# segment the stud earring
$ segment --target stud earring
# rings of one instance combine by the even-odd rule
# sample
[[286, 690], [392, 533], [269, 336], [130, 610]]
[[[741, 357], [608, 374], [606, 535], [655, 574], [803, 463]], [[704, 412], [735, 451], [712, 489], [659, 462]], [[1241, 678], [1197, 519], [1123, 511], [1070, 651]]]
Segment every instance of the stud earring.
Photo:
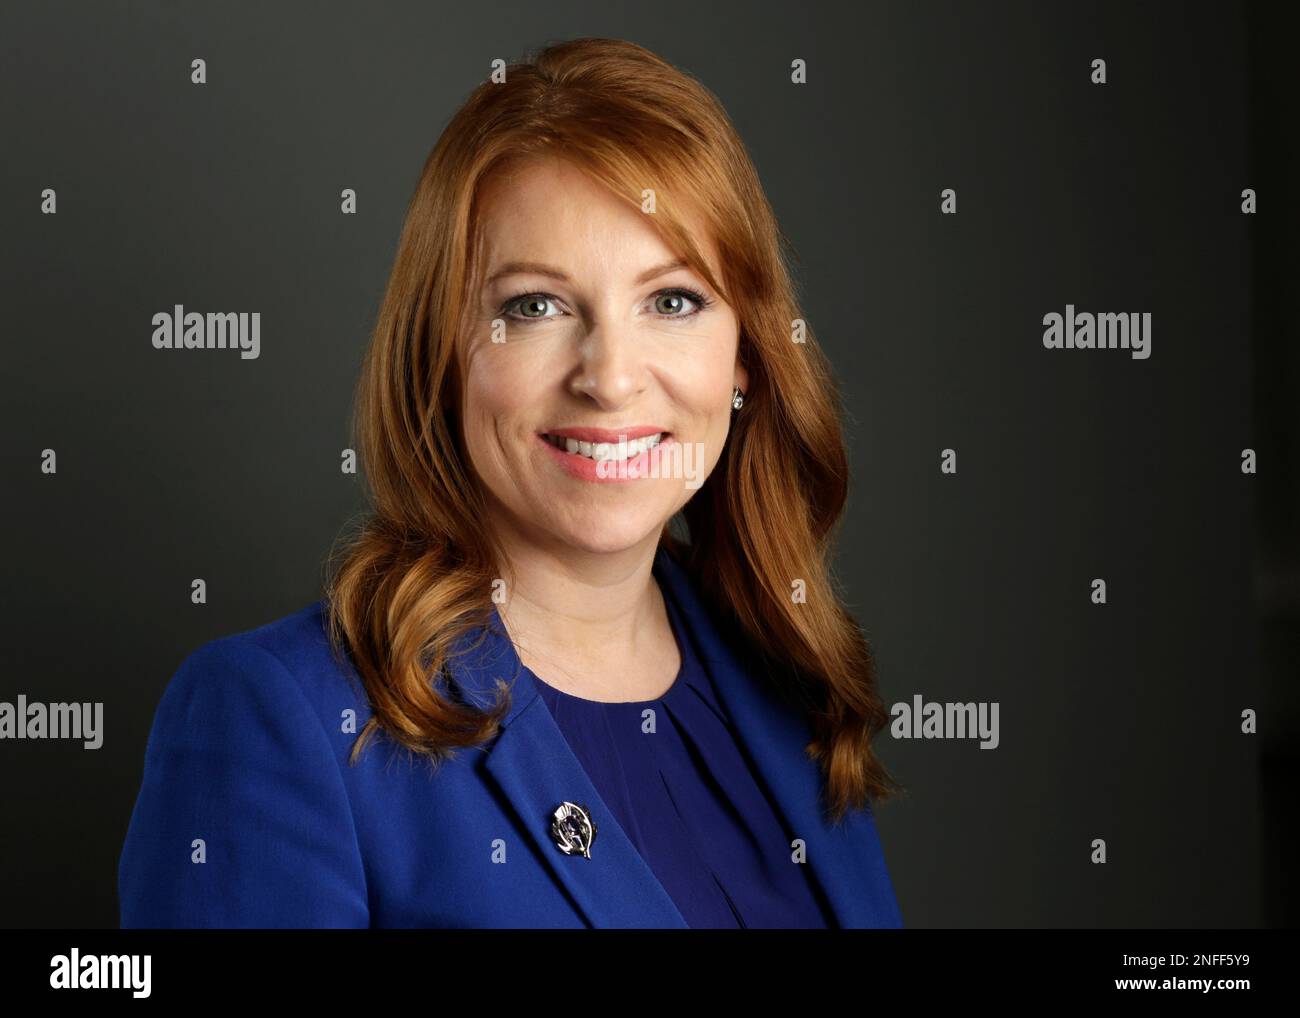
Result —
[[734, 410], [740, 410], [743, 404], [744, 397], [740, 389], [738, 387], [734, 389], [733, 397], [731, 404]]

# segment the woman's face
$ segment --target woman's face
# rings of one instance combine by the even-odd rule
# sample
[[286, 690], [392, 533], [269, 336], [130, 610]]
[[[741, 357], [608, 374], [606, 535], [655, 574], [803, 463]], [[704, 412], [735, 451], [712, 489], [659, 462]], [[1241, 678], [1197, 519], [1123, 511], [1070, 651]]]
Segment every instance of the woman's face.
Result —
[[[748, 379], [737, 361], [739, 329], [734, 311], [662, 241], [647, 214], [624, 204], [568, 161], [546, 157], [486, 182], [482, 194], [482, 287], [472, 298], [461, 348], [463, 369], [462, 428], [472, 465], [487, 491], [493, 526], [508, 530], [504, 536], [565, 551], [614, 552], [657, 541], [662, 525], [690, 499], [717, 463], [729, 431], [733, 387], [745, 390]], [[701, 240], [711, 270], [720, 279], [714, 244]]]

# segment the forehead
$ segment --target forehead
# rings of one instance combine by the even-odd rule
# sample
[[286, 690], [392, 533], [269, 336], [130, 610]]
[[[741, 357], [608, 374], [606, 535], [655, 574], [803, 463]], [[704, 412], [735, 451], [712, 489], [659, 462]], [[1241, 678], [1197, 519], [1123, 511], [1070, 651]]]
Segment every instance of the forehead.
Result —
[[[648, 264], [661, 264], [678, 256], [651, 220], [652, 214], [622, 199], [570, 161], [551, 154], [517, 162], [492, 173], [480, 187], [475, 260], [484, 276], [491, 273], [493, 265], [515, 260], [545, 262], [567, 270], [581, 271], [643, 268]], [[698, 226], [698, 217], [687, 213], [683, 221], [712, 269], [716, 269], [716, 248], [711, 237]]]

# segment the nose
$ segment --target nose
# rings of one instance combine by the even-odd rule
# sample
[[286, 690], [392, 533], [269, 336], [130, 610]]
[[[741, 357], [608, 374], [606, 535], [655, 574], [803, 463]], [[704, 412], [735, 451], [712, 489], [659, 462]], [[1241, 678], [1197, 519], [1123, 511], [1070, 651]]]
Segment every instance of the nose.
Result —
[[646, 366], [643, 354], [630, 328], [606, 321], [593, 324], [579, 342], [577, 363], [570, 379], [570, 390], [576, 395], [590, 399], [603, 409], [618, 410], [646, 388]]

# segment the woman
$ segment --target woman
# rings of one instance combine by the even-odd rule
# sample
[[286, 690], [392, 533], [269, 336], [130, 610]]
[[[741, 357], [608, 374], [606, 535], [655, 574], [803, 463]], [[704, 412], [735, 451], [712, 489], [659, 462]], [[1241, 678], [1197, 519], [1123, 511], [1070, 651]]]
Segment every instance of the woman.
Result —
[[358, 394], [358, 432], [375, 508], [318, 603], [259, 629], [206, 643], [180, 666], [158, 709], [119, 874], [123, 926], [786, 927], [902, 925], [870, 809], [895, 788], [870, 744], [885, 722], [864, 637], [837, 599], [827, 571], [828, 537], [845, 501], [846, 458], [826, 363], [799, 320], [775, 222], [745, 149], [718, 103], [699, 83], [632, 43], [587, 38], [555, 46], [477, 90], [448, 126], [426, 164], [412, 202]]

